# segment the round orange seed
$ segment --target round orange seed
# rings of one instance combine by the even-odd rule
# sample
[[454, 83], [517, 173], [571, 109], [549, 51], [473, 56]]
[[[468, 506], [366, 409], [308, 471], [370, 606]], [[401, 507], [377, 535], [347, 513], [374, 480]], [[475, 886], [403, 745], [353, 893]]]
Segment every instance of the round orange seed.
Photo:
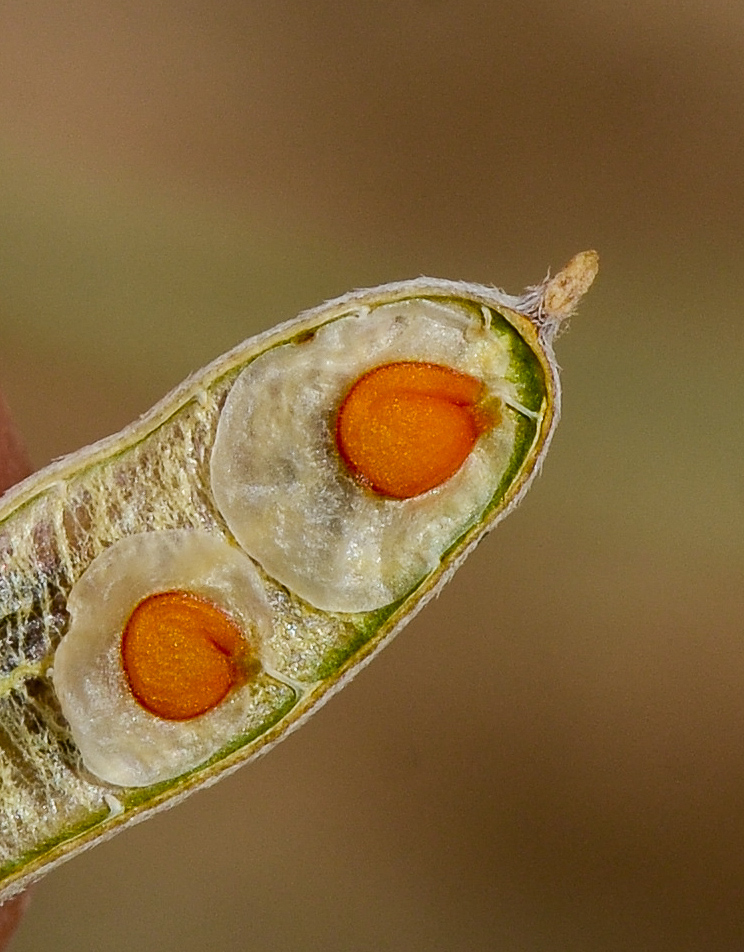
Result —
[[374, 491], [383, 495], [401, 499], [413, 497], [441, 485], [458, 470], [467, 458], [479, 436], [495, 422], [494, 415], [481, 406], [486, 387], [478, 379], [446, 366], [424, 362], [402, 361], [383, 365], [372, 369], [357, 380], [343, 401], [337, 417], [336, 438], [339, 451], [351, 470]]
[[216, 706], [241, 679], [248, 647], [237, 624], [220, 608], [206, 599], [186, 591], [170, 591], [149, 596], [136, 606], [125, 626], [121, 646], [122, 664], [133, 695], [144, 708], [156, 716], [169, 720], [186, 720], [207, 712]]

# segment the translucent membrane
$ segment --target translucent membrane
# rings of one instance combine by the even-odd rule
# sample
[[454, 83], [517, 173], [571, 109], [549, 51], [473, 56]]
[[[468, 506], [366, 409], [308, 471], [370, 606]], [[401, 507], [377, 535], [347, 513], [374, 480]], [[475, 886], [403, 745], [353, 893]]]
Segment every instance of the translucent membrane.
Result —
[[363, 375], [354, 385], [345, 398], [338, 413], [336, 436], [339, 451], [351, 470], [376, 493], [403, 500], [419, 495], [441, 485], [458, 471], [472, 450], [479, 436], [497, 421], [481, 404], [486, 392], [482, 382], [467, 374], [442, 365], [422, 362], [406, 361], [381, 365]]
[[149, 712], [167, 720], [187, 720], [213, 709], [242, 678], [247, 647], [238, 626], [225, 612], [207, 600], [188, 592], [171, 591], [150, 596], [139, 603], [128, 620], [123, 634], [121, 650], [123, 667], [134, 697]]

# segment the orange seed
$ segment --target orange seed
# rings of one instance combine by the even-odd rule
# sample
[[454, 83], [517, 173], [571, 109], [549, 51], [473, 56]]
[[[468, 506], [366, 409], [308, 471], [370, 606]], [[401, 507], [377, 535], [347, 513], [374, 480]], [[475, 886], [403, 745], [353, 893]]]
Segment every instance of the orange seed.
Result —
[[358, 379], [344, 399], [337, 417], [336, 439], [339, 452], [353, 473], [373, 490], [383, 495], [401, 499], [413, 497], [441, 485], [461, 467], [481, 434], [496, 422], [495, 412], [486, 410], [481, 403], [485, 396], [485, 388], [481, 381], [467, 374], [442, 365], [412, 361], [390, 363], [374, 368]]
[[187, 720], [209, 711], [222, 701], [233, 686], [242, 681], [247, 655], [247, 646], [238, 625], [223, 610], [206, 599], [186, 591], [170, 591], [149, 596], [137, 605], [125, 626], [121, 647], [123, 668], [135, 699], [150, 713], [167, 720]]

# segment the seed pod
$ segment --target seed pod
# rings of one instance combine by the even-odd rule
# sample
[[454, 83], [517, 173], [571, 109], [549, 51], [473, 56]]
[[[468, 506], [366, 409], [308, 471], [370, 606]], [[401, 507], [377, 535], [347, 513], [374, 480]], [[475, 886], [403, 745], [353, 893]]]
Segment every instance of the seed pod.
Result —
[[354, 675], [435, 594], [481, 537], [519, 501], [543, 461], [559, 413], [559, 385], [551, 340], [596, 275], [597, 254], [586, 251], [553, 278], [517, 298], [488, 287], [424, 278], [348, 294], [241, 345], [184, 383], [143, 418], [116, 435], [55, 463], [16, 487], [0, 502], [0, 799], [0, 898], [7, 898], [72, 854], [169, 805], [268, 749]]

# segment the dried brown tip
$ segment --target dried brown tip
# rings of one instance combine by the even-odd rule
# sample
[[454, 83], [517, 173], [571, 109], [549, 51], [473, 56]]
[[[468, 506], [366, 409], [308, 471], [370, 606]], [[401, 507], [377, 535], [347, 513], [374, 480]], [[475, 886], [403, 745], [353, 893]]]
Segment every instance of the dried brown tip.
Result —
[[599, 257], [597, 251], [589, 250], [577, 254], [555, 275], [547, 280], [542, 290], [541, 310], [546, 316], [558, 321], [564, 320], [574, 311], [580, 300], [590, 287], [598, 273], [599, 265]]

